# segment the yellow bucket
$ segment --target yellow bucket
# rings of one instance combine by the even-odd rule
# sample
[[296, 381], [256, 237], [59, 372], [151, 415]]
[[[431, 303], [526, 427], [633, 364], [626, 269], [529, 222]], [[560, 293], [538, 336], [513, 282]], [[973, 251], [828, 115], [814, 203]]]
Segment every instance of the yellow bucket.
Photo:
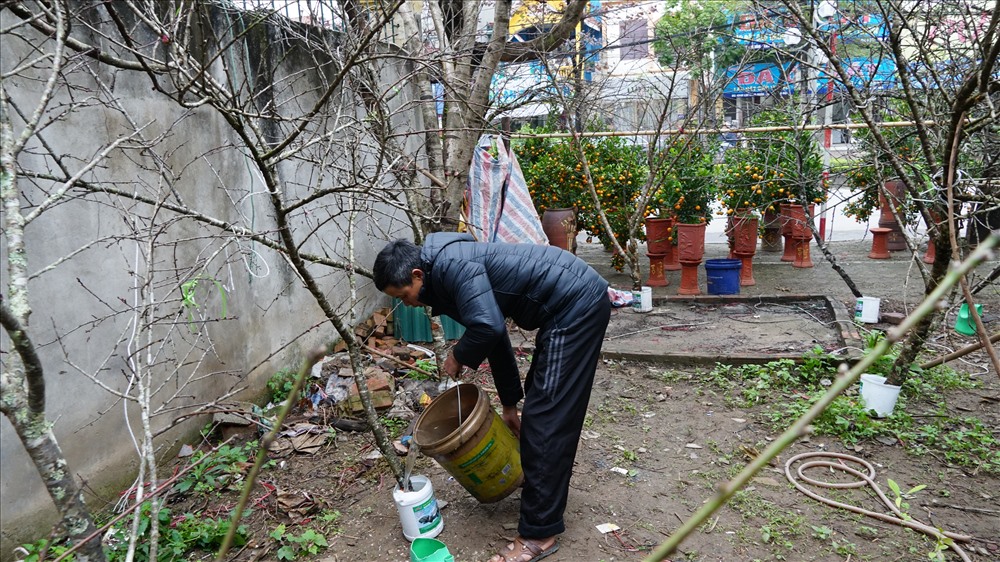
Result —
[[414, 440], [420, 451], [433, 458], [481, 503], [492, 503], [505, 498], [520, 486], [523, 480], [518, 441], [490, 404], [487, 394], [475, 384], [460, 384], [449, 389], [433, 400], [417, 420], [414, 430]]

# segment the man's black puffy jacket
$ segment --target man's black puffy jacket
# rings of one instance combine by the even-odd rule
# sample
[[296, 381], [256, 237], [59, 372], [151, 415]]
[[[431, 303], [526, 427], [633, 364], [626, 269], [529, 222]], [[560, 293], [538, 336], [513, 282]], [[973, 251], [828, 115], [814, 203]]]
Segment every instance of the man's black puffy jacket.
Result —
[[433, 315], [446, 314], [466, 327], [466, 331], [451, 353], [459, 363], [476, 369], [488, 357], [502, 405], [513, 406], [523, 397], [515, 360], [506, 329], [505, 319], [509, 318], [526, 331], [571, 325], [578, 316], [591, 308], [598, 299], [607, 298], [608, 283], [586, 263], [572, 254], [553, 246], [475, 242], [470, 235], [458, 233], [434, 233], [427, 237], [421, 253], [421, 268], [425, 273], [419, 301], [432, 307]]

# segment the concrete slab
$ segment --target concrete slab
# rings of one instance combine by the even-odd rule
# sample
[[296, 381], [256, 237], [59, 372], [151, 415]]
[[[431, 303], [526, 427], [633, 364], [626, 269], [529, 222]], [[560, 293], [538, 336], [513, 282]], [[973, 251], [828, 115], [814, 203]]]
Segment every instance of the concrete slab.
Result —
[[[613, 317], [603, 349], [606, 356], [676, 363], [757, 363], [780, 358], [799, 359], [817, 344], [828, 351], [845, 349], [848, 359], [855, 357], [863, 346], [860, 334], [872, 329], [888, 330], [893, 323], [854, 325], [853, 315], [856, 298], [845, 280], [812, 243], [813, 268], [795, 268], [780, 259], [781, 253], [759, 251], [754, 259], [755, 286], [741, 287], [739, 296], [707, 296], [705, 264], [699, 267], [700, 297], [677, 296], [681, 272], [667, 271], [668, 287], [653, 287], [654, 312], [646, 314], [621, 309]], [[837, 265], [865, 296], [881, 298], [881, 311], [906, 316], [923, 300], [924, 284], [919, 265], [908, 252], [893, 252], [890, 260], [869, 259], [871, 236], [827, 243]], [[614, 289], [632, 290], [632, 277], [611, 267], [611, 255], [598, 243], [588, 243], [581, 236], [577, 254], [606, 278]], [[962, 296], [956, 292], [946, 304], [946, 317], [940, 326], [938, 336], [947, 339], [950, 347], [960, 347], [976, 339], [950, 330]], [[987, 316], [1000, 310], [1000, 285], [992, 285], [977, 295]], [[705, 259], [729, 257], [726, 243], [707, 241]], [[647, 279], [649, 262], [644, 245], [640, 247], [641, 280]], [[978, 280], [998, 266], [996, 259], [979, 266]]]
[[852, 319], [843, 305], [822, 295], [790, 295], [767, 297], [715, 296], [681, 297], [661, 297], [654, 300], [654, 310], [648, 313], [636, 312], [629, 308], [616, 309], [612, 316], [603, 348], [605, 358], [630, 359], [681, 365], [726, 363], [731, 364], [762, 363], [782, 359], [800, 361], [806, 353], [818, 347], [852, 362], [860, 355], [861, 341]]

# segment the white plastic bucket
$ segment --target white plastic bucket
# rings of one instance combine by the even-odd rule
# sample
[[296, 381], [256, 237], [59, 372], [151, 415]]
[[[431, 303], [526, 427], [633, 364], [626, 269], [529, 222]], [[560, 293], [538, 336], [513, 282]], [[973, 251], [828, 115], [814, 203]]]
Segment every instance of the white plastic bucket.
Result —
[[891, 415], [893, 411], [899, 395], [901, 387], [899, 386], [885, 384], [886, 377], [870, 374], [862, 374], [860, 378], [861, 382], [861, 387], [860, 394], [865, 406], [866, 410], [874, 410], [878, 417], [885, 417]]
[[443, 529], [443, 521], [435, 498], [433, 494], [433, 486], [427, 477], [420, 475], [410, 476], [410, 481], [413, 491], [405, 491], [397, 487], [393, 492], [393, 496], [399, 515], [403, 530], [404, 537], [411, 542], [417, 538], [435, 538]]
[[855, 320], [859, 320], [864, 323], [877, 323], [879, 319], [880, 299], [872, 297], [861, 297], [856, 300], [855, 315]]
[[644, 286], [638, 291], [633, 291], [633, 310], [636, 312], [648, 312], [652, 311], [652, 287]]

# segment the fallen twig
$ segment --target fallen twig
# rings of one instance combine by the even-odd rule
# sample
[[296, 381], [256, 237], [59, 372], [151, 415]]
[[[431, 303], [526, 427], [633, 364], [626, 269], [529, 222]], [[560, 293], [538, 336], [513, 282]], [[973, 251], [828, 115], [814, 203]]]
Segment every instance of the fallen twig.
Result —
[[409, 369], [417, 372], [429, 377], [434, 380], [440, 380], [439, 375], [410, 364], [403, 360], [390, 354], [386, 354], [367, 345], [362, 345], [362, 348], [369, 352], [379, 356], [393, 361]]

